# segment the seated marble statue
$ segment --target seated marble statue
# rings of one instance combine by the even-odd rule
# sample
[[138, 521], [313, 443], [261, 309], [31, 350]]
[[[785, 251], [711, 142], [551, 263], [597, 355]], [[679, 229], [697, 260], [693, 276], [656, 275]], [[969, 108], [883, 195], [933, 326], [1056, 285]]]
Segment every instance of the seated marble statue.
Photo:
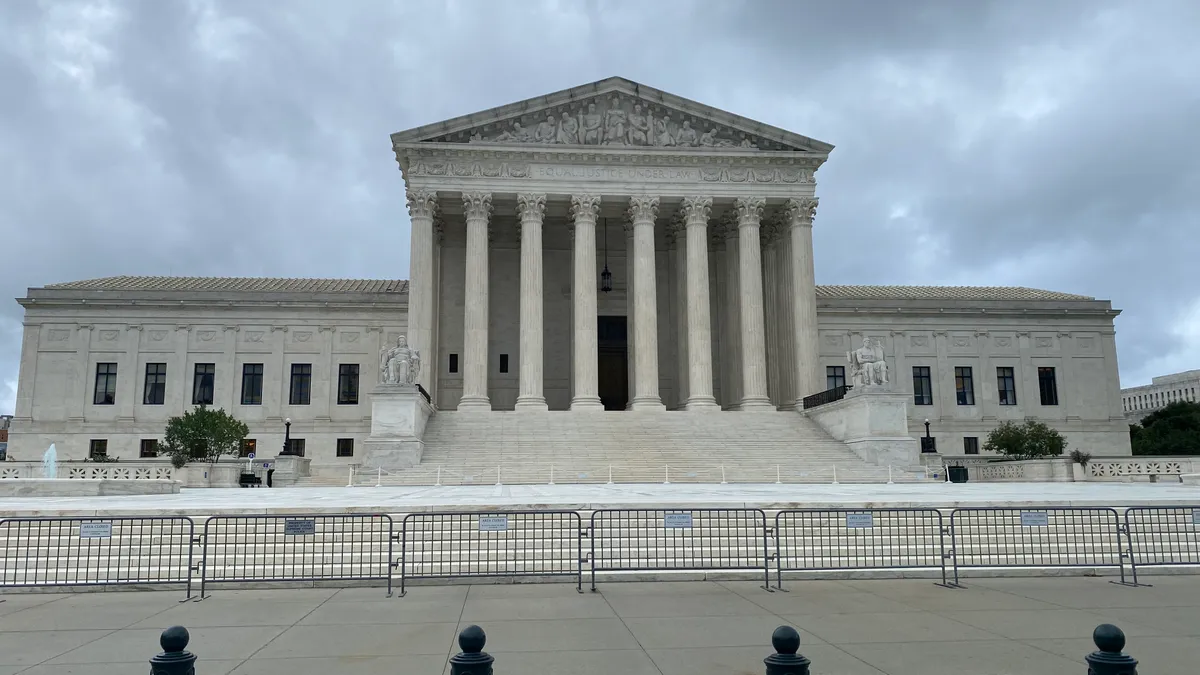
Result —
[[878, 344], [873, 344], [870, 338], [864, 336], [862, 347], [847, 353], [847, 359], [850, 364], [850, 379], [855, 386], [879, 386], [888, 384], [888, 368], [884, 356], [882, 346]]
[[380, 383], [385, 384], [414, 384], [419, 371], [420, 359], [419, 351], [409, 347], [405, 334], [397, 337], [397, 344], [393, 347], [385, 347], [381, 350], [380, 369]]

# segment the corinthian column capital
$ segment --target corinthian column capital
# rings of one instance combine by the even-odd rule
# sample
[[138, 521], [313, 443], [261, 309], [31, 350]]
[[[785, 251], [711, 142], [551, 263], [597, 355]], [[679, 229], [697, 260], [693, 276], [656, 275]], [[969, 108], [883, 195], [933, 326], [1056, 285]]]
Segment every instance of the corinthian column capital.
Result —
[[406, 204], [411, 217], [432, 217], [437, 212], [438, 204], [436, 191], [418, 188], [416, 189], [410, 189], [406, 191]]
[[633, 223], [650, 221], [651, 225], [657, 216], [660, 198], [649, 196], [634, 196], [630, 198], [630, 204], [627, 212], [630, 220]]
[[681, 204], [680, 213], [686, 225], [706, 225], [711, 214], [712, 200], [710, 197], [684, 197]]
[[750, 226], [759, 224], [765, 203], [765, 199], [761, 197], [745, 197], [736, 199], [734, 206], [734, 211], [737, 216], [739, 226]]
[[598, 195], [575, 195], [571, 196], [570, 214], [574, 222], [590, 222], [594, 223], [598, 217], [600, 211], [601, 197]]
[[790, 226], [807, 226], [811, 227], [819, 199], [815, 197], [810, 198], [794, 198], [787, 200], [784, 206], [783, 211]]
[[544, 216], [546, 205], [546, 194], [520, 193], [517, 199], [518, 210], [521, 221], [534, 220], [540, 222]]
[[463, 192], [462, 196], [464, 208], [464, 213], [467, 220], [483, 219], [484, 220], [488, 219], [492, 211], [492, 194], [484, 192]]

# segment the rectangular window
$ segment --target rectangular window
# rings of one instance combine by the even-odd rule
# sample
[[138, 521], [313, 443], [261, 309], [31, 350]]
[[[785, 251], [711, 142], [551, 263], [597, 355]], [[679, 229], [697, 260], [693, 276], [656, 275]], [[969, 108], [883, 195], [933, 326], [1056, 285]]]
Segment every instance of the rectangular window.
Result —
[[166, 375], [166, 363], [147, 363], [146, 367], [144, 387], [143, 405], [162, 405], [165, 401]]
[[458, 354], [454, 353], [450, 353], [448, 361], [448, 373], [459, 373], [459, 361]]
[[964, 454], [971, 455], [975, 455], [979, 454], [979, 441], [978, 437], [964, 437]]
[[955, 375], [957, 404], [965, 406], [975, 405], [973, 386], [972, 367], [955, 367]]
[[913, 366], [914, 405], [933, 405], [932, 391], [931, 368], [927, 366]]
[[509, 354], [499, 354], [499, 373], [509, 373]]
[[239, 453], [239, 456], [245, 458], [256, 452], [256, 439], [246, 438], [248, 439], [243, 439]]
[[215, 364], [209, 363], [196, 363], [194, 371], [194, 377], [192, 405], [213, 405], [214, 395]]
[[97, 363], [93, 404], [97, 405], [113, 405], [115, 402], [115, 397], [117, 370], [117, 363]]
[[302, 457], [305, 456], [305, 439], [291, 438], [290, 441], [290, 450], [291, 454]]
[[103, 457], [107, 457], [107, 439], [91, 439], [89, 446], [89, 458]]
[[1013, 367], [997, 367], [997, 383], [999, 404], [1006, 406], [1013, 406], [1017, 404], [1017, 399], [1015, 385], [1015, 373]]
[[311, 364], [292, 364], [290, 385], [289, 402], [290, 405], [309, 405], [311, 396], [311, 382], [312, 368]]
[[359, 364], [339, 364], [338, 395], [337, 403], [340, 405], [357, 405], [359, 396]]
[[141, 458], [153, 458], [158, 456], [157, 441], [156, 439], [143, 439], [140, 441], [139, 456]]
[[336, 442], [336, 457], [353, 457], [354, 453], [354, 440], [351, 438], [339, 438]]
[[1038, 374], [1039, 387], [1042, 406], [1053, 406], [1058, 405], [1058, 398], [1055, 372], [1055, 368], [1051, 367], [1038, 367]]
[[263, 380], [264, 368], [263, 364], [254, 364], [248, 363], [243, 365], [241, 400], [241, 405], [262, 405], [262, 400]]
[[826, 366], [827, 384], [827, 390], [845, 386], [845, 370], [844, 366]]

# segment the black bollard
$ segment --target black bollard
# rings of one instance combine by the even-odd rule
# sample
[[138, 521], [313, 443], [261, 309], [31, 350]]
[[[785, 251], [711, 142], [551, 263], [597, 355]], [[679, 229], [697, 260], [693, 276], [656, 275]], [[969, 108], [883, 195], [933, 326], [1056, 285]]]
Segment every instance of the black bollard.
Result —
[[1084, 657], [1089, 666], [1088, 675], [1137, 675], [1137, 660], [1128, 655], [1121, 653], [1127, 640], [1122, 630], [1114, 625], [1108, 624], [1103, 624], [1094, 629], [1093, 640], [1098, 650]]
[[190, 637], [188, 631], [183, 626], [175, 626], [167, 629], [161, 634], [160, 642], [163, 652], [150, 659], [151, 669], [151, 675], [195, 675], [195, 664], [197, 657], [186, 650]]
[[799, 633], [793, 628], [789, 626], [780, 626], [772, 633], [772, 644], [777, 653], [765, 658], [766, 675], [809, 675], [810, 660], [797, 653], [800, 643]]
[[450, 675], [492, 675], [493, 657], [482, 651], [486, 641], [486, 636], [483, 630], [477, 625], [471, 625], [459, 633], [458, 641], [462, 652], [450, 658]]

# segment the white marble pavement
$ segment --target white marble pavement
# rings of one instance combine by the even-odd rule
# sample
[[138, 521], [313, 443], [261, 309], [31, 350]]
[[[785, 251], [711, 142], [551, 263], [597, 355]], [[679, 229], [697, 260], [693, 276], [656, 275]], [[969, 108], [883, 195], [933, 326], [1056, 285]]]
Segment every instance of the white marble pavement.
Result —
[[25, 515], [218, 514], [352, 512], [406, 513], [432, 510], [501, 508], [514, 509], [558, 508], [586, 510], [615, 507], [749, 506], [770, 509], [794, 507], [929, 507], [1035, 505], [1112, 506], [1147, 505], [1200, 505], [1200, 485], [1123, 483], [1004, 483], [970, 484], [927, 483], [923, 484], [734, 485], [668, 484], [461, 486], [421, 487], [320, 487], [257, 489], [185, 489], [176, 495], [0, 499], [0, 517]]

